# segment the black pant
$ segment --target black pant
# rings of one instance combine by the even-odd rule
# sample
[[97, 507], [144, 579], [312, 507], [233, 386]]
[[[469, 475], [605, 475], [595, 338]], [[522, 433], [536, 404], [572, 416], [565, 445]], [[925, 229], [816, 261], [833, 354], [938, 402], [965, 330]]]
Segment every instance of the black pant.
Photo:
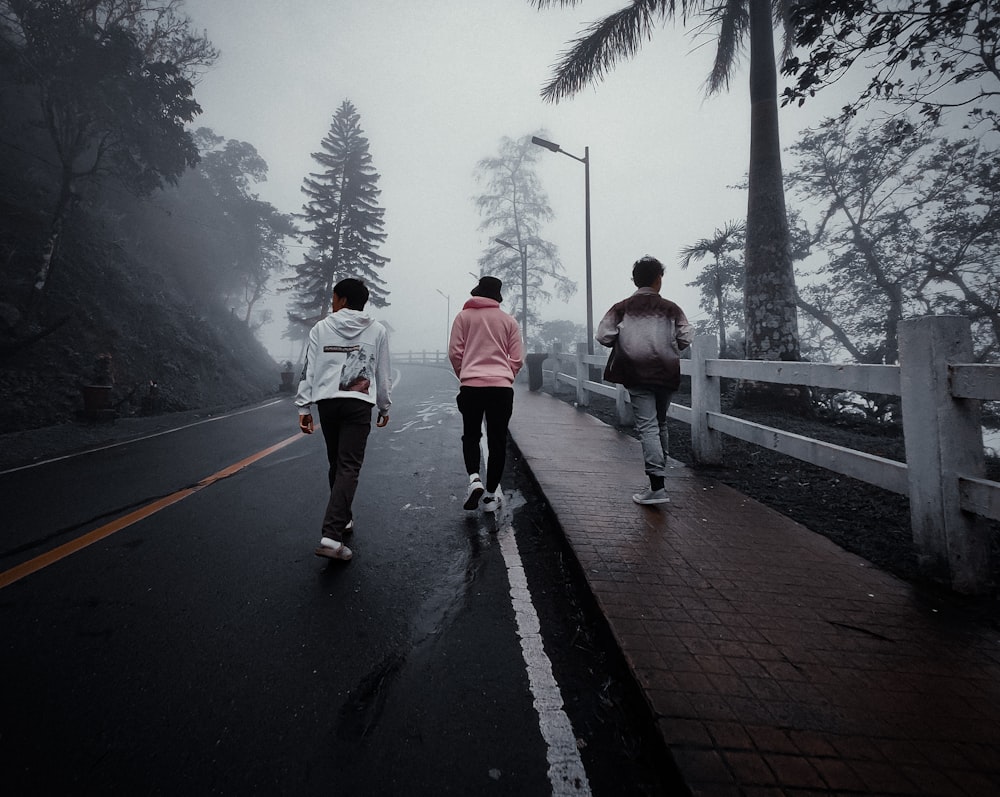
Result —
[[486, 422], [488, 454], [486, 481], [485, 488], [493, 493], [499, 485], [504, 471], [508, 424], [512, 414], [514, 391], [509, 387], [479, 387], [461, 386], [456, 402], [463, 419], [462, 448], [467, 474], [479, 474], [481, 460], [480, 444], [484, 416]]
[[316, 403], [322, 431], [326, 444], [329, 467], [328, 476], [330, 495], [323, 522], [322, 535], [340, 541], [346, 525], [352, 518], [352, 505], [365, 455], [366, 445], [371, 427], [371, 416], [373, 405], [362, 400], [350, 398], [322, 399]]

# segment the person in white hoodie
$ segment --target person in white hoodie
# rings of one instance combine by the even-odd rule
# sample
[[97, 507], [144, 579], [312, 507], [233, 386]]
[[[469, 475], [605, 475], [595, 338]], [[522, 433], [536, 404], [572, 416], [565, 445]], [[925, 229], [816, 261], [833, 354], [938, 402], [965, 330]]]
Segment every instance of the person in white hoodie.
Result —
[[310, 332], [305, 367], [295, 402], [298, 408], [300, 431], [310, 435], [315, 429], [310, 407], [315, 403], [327, 449], [330, 495], [323, 521], [320, 544], [315, 551], [317, 556], [346, 561], [352, 558], [352, 551], [344, 544], [343, 537], [353, 531], [352, 505], [371, 427], [372, 406], [378, 409], [377, 427], [384, 427], [389, 419], [391, 378], [387, 333], [384, 326], [363, 312], [370, 292], [361, 280], [348, 278], [338, 282], [333, 291], [332, 312], [314, 325]]

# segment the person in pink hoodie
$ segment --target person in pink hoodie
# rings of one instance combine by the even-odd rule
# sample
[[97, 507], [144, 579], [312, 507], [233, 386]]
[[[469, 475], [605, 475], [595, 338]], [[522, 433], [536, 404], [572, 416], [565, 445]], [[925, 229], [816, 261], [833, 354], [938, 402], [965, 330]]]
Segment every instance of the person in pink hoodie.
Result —
[[[504, 471], [508, 426], [513, 407], [513, 382], [523, 363], [523, 347], [517, 321], [500, 307], [502, 282], [494, 276], [483, 276], [453, 322], [449, 345], [449, 358], [461, 386], [457, 399], [458, 408], [463, 418], [462, 450], [469, 481], [464, 508], [470, 510], [477, 509], [481, 498], [484, 511], [495, 512], [504, 500], [500, 483]], [[479, 472], [481, 464], [480, 444], [484, 417], [486, 422], [488, 453], [485, 489]]]

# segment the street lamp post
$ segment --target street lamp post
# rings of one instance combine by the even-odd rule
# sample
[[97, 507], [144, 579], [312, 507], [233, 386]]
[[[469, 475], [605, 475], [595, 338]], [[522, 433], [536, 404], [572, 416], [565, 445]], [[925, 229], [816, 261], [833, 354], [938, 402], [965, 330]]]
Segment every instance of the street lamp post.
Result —
[[585, 248], [586, 266], [587, 342], [588, 354], [594, 355], [594, 348], [593, 309], [592, 282], [591, 239], [590, 186], [590, 171], [589, 146], [585, 148], [585, 155], [581, 158], [565, 151], [558, 144], [533, 136], [531, 140], [533, 144], [540, 146], [553, 152], [561, 153], [584, 164], [585, 168]]
[[514, 251], [518, 251], [521, 259], [522, 315], [522, 340], [526, 350], [528, 344], [527, 337], [527, 246], [525, 245], [518, 247], [500, 238], [494, 238], [495, 242]]
[[445, 355], [447, 358], [450, 341], [450, 331], [449, 327], [450, 321], [450, 295], [444, 293], [438, 289], [434, 289], [446, 299], [446, 324], [445, 328], [446, 334], [446, 344], [444, 349]]

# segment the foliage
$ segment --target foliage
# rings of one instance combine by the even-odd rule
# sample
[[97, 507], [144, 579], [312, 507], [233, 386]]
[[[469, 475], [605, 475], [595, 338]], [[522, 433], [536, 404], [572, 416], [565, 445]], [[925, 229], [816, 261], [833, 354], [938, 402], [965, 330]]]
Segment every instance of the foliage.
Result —
[[532, 351], [569, 354], [574, 354], [577, 342], [586, 340], [586, 327], [568, 320], [556, 320], [543, 322], [537, 325], [531, 338]]
[[734, 255], [745, 248], [745, 223], [731, 221], [715, 231], [713, 237], [702, 239], [681, 250], [681, 267], [686, 270], [693, 261], [704, 259], [711, 256], [712, 260], [688, 286], [700, 288], [700, 307], [712, 316], [711, 321], [698, 329], [699, 333], [712, 332], [718, 335], [720, 356], [725, 357], [732, 355], [728, 342], [727, 329], [732, 328], [742, 333], [743, 310], [741, 290], [744, 271], [743, 259]]
[[105, 29], [115, 25], [131, 31], [147, 62], [171, 62], [185, 77], [194, 82], [198, 74], [213, 65], [218, 58], [219, 52], [203, 32], [199, 33], [192, 30], [190, 21], [182, 12], [184, 0], [68, 0], [68, 5], [97, 27]]
[[[652, 39], [654, 24], [663, 24], [679, 16], [684, 24], [699, 18], [696, 28], [700, 33], [715, 30], [716, 56], [706, 84], [707, 94], [714, 94], [729, 88], [730, 80], [738, 63], [739, 50], [749, 34], [750, 21], [748, 0], [724, 3], [700, 0], [632, 0], [631, 4], [588, 26], [562, 55], [554, 70], [553, 78], [543, 87], [542, 96], [553, 101], [569, 98], [591, 83], [598, 82], [622, 59], [628, 59], [637, 55], [643, 41]], [[790, 6], [795, 5], [788, 0], [766, 0], [773, 9], [774, 18], [783, 28], [786, 53], [790, 53], [793, 32], [790, 23]], [[564, 7], [579, 5], [583, 0], [531, 0], [532, 4], [541, 9], [556, 5]]]
[[36, 114], [31, 123], [44, 131], [51, 147], [46, 156], [57, 161], [51, 226], [43, 248], [35, 280], [35, 294], [44, 291], [64, 222], [84, 182], [113, 176], [136, 194], [145, 195], [176, 179], [199, 158], [186, 124], [200, 112], [191, 83], [172, 62], [148, 60], [132, 30], [116, 20], [104, 27], [80, 11], [78, 5], [62, 0], [4, 0], [0, 5], [0, 60], [13, 84], [35, 104]]
[[302, 233], [311, 241], [312, 249], [303, 262], [295, 267], [295, 275], [285, 279], [286, 289], [293, 291], [295, 316], [304, 320], [320, 318], [328, 312], [334, 286], [341, 278], [354, 277], [363, 279], [369, 288], [371, 304], [377, 307], [388, 306], [388, 292], [379, 272], [389, 261], [375, 250], [387, 238], [383, 231], [384, 210], [377, 205], [379, 175], [373, 166], [368, 142], [360, 125], [360, 117], [353, 103], [345, 99], [334, 115], [329, 131], [321, 143], [321, 149], [311, 156], [323, 170], [305, 177], [302, 190], [309, 198], [300, 217], [308, 226]]
[[[564, 301], [575, 293], [577, 284], [565, 276], [556, 245], [541, 237], [542, 224], [554, 217], [545, 192], [534, 170], [539, 149], [531, 144], [531, 134], [516, 140], [503, 136], [497, 155], [479, 160], [474, 175], [480, 184], [485, 183], [485, 191], [474, 199], [481, 218], [479, 229], [491, 234], [490, 244], [478, 261], [480, 274], [490, 274], [503, 280], [512, 314], [520, 320], [522, 313], [522, 250], [526, 259], [528, 323], [532, 325], [538, 324], [538, 305], [552, 299], [553, 294], [547, 285], [552, 284], [555, 295]], [[513, 245], [514, 249], [497, 242], [497, 238]], [[516, 293], [509, 287], [518, 286]]]
[[[553, 102], [572, 95], [588, 84], [599, 80], [620, 59], [634, 57], [643, 41], [651, 38], [653, 24], [680, 17], [683, 23], [699, 18], [698, 33], [712, 32], [716, 45], [716, 58], [705, 87], [710, 94], [726, 88], [737, 65], [740, 47], [748, 41], [750, 52], [751, 147], [749, 168], [744, 295], [747, 358], [799, 360], [795, 281], [790, 256], [777, 116], [776, 69], [773, 36], [775, 22], [783, 29], [787, 52], [791, 39], [790, 12], [791, 0], [732, 0], [724, 3], [696, 0], [633, 0], [629, 5], [590, 26], [564, 54], [542, 95]], [[536, 7], [575, 6], [578, 0], [532, 0]]]
[[978, 359], [995, 358], [1000, 351], [1000, 175], [1000, 159], [973, 140], [950, 140], [936, 135], [934, 129], [901, 119], [855, 127], [850, 121], [829, 121], [818, 129], [806, 131], [791, 150], [799, 159], [789, 186], [819, 213], [812, 231], [813, 251], [825, 257], [800, 292], [800, 307], [824, 325], [842, 349], [860, 363], [898, 362], [898, 323], [904, 316], [954, 312], [972, 318]]
[[230, 241], [231, 261], [226, 264], [224, 285], [238, 304], [242, 305], [243, 322], [255, 329], [270, 320], [270, 310], [254, 316], [255, 305], [269, 292], [269, 282], [272, 274], [282, 271], [287, 266], [285, 238], [296, 233], [291, 217], [281, 213], [269, 203], [262, 201], [251, 189], [251, 184], [266, 181], [268, 166], [250, 143], [233, 140], [225, 141], [204, 127], [195, 133], [203, 153], [199, 169], [209, 182], [224, 216], [224, 222]]
[[998, 67], [998, 38], [1000, 34], [1000, 0], [885, 0], [881, 3], [862, 0], [800, 0], [793, 9], [791, 20], [796, 29], [795, 45], [809, 49], [805, 60], [790, 56], [784, 63], [783, 72], [796, 78], [795, 84], [784, 89], [784, 102], [803, 102], [823, 87], [836, 82], [859, 61], [872, 75], [859, 97], [844, 109], [850, 114], [877, 98], [917, 109], [933, 122], [948, 108], [964, 108], [972, 122], [985, 121], [1000, 130], [1000, 117], [996, 102], [1000, 92], [1000, 71]]

